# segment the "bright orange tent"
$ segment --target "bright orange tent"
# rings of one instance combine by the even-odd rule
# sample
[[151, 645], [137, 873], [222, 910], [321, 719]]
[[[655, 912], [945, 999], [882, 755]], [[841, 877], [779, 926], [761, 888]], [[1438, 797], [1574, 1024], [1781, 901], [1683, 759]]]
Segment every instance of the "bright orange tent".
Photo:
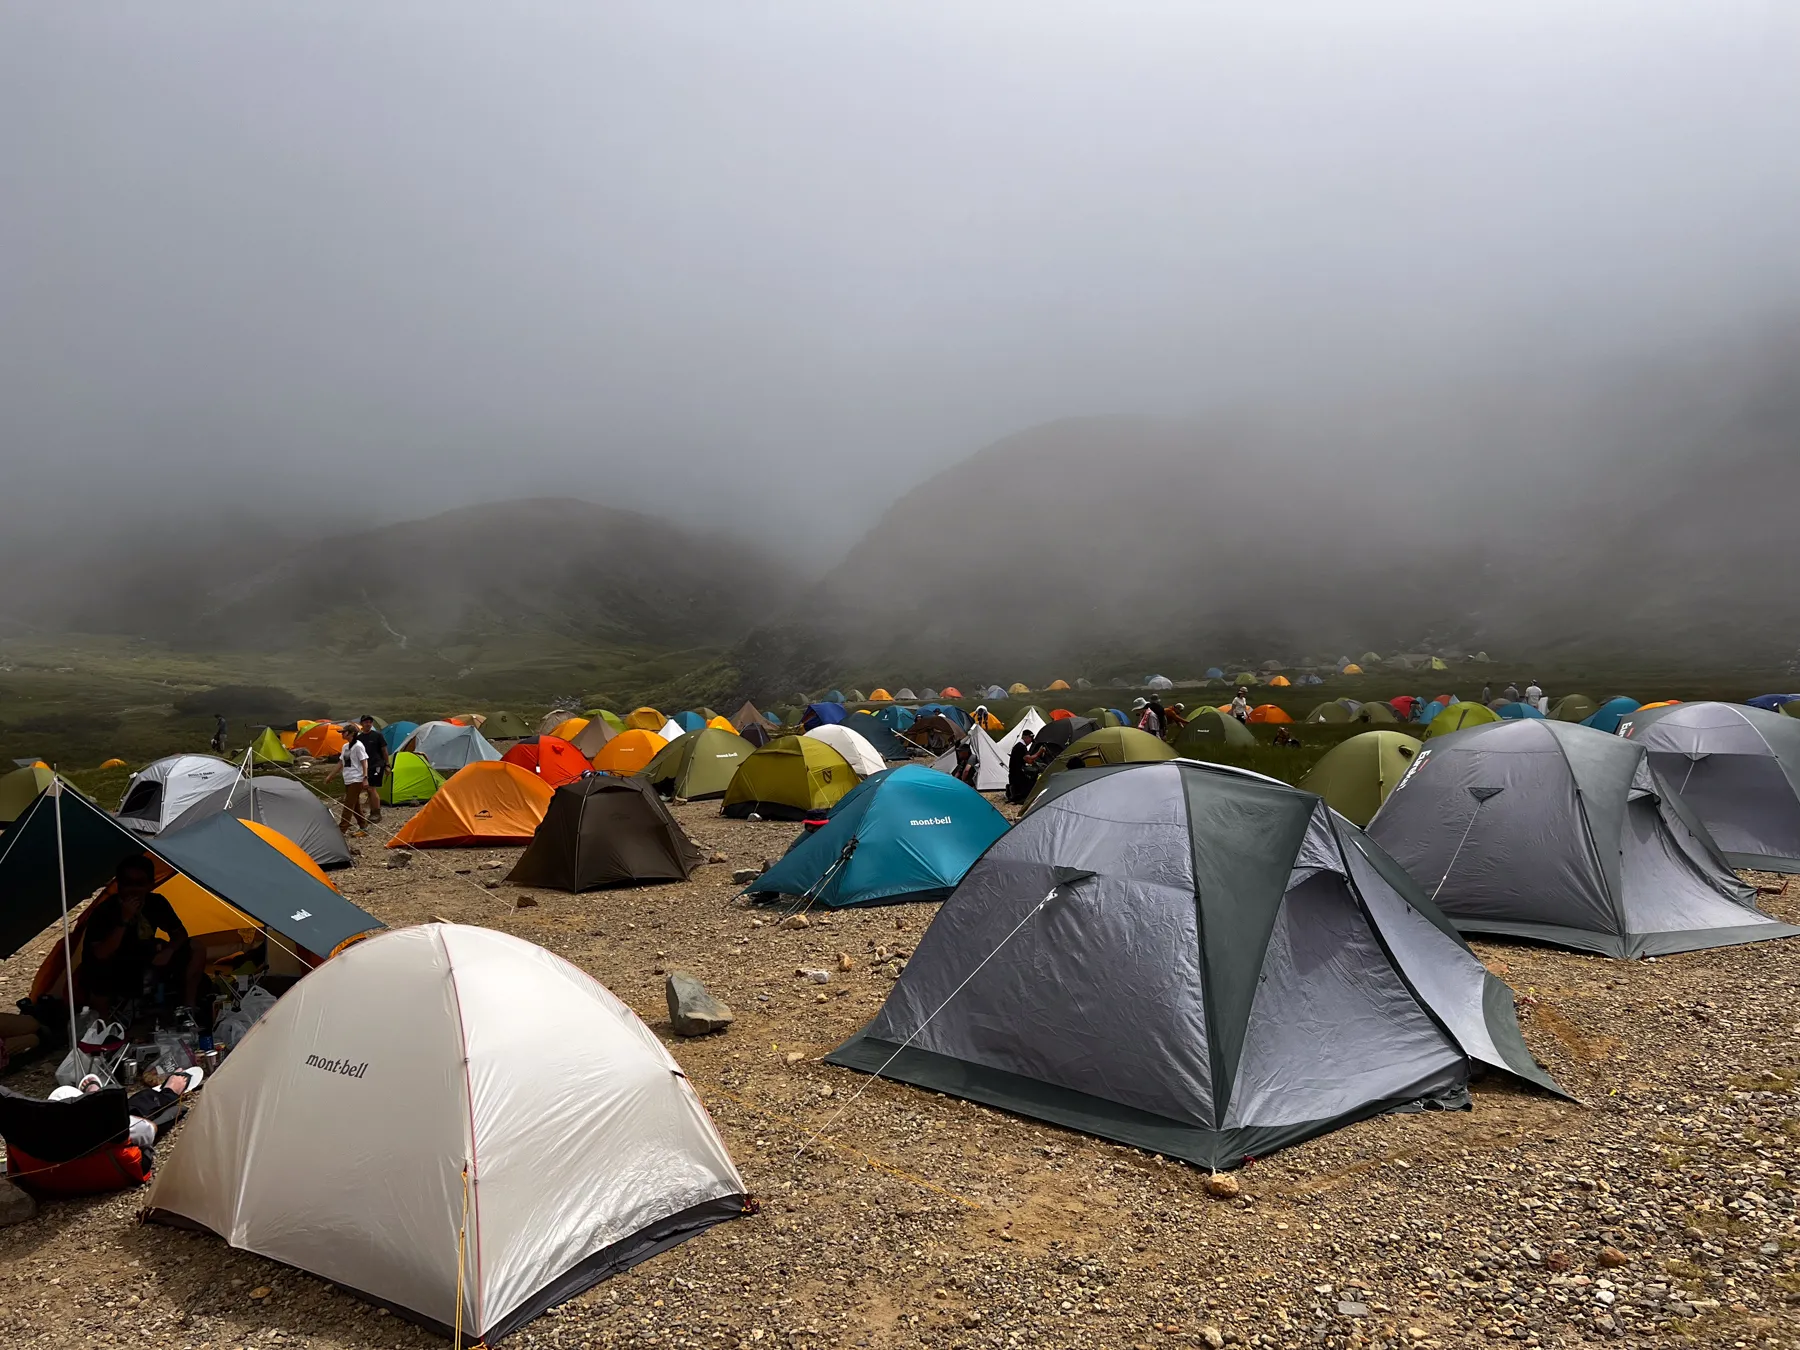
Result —
[[1365, 673], [1362, 667], [1356, 663], [1351, 663], [1344, 667], [1340, 673], [1344, 675], [1362, 675]]
[[336, 890], [336, 885], [305, 850], [283, 833], [260, 822], [240, 818], [240, 823], [324, 885]]
[[724, 730], [737, 735], [737, 729], [731, 721], [721, 716], [714, 716], [706, 724], [708, 728]]
[[503, 762], [511, 763], [534, 773], [553, 788], [577, 780], [592, 767], [586, 756], [572, 744], [554, 735], [541, 735], [523, 739], [509, 748], [502, 757]]
[[1064, 720], [1073, 718], [1074, 714], [1070, 710], [1058, 708], [1053, 710], [1050, 714], [1050, 720]]
[[296, 735], [292, 749], [318, 759], [336, 758], [343, 749], [344, 741], [338, 725], [330, 722], [319, 722], [312, 724]]
[[495, 844], [522, 844], [529, 841], [547, 812], [555, 790], [536, 775], [514, 764], [503, 760], [473, 762], [456, 772], [401, 829], [386, 847], [438, 847]]
[[593, 759], [593, 768], [624, 777], [632, 776], [644, 768], [669, 742], [654, 732], [638, 728], [633, 728], [619, 734], [605, 744]]
[[878, 688], [870, 694], [868, 702], [883, 702], [892, 701], [892, 695], [883, 688]]
[[588, 726], [591, 719], [585, 717], [578, 716], [567, 719], [557, 725], [549, 734], [566, 742], [572, 742]]
[[625, 730], [637, 729], [657, 733], [667, 720], [662, 713], [653, 708], [646, 706], [635, 709], [623, 719]]
[[1264, 704], [1253, 708], [1248, 715], [1248, 721], [1254, 723], [1267, 723], [1271, 724], [1290, 723], [1294, 720], [1288, 713], [1275, 704]]
[[1270, 687], [1290, 687], [1291, 683], [1285, 676], [1277, 675], [1269, 680]]
[[960, 689], [953, 687], [945, 687], [940, 693], [940, 697], [944, 699], [959, 699], [964, 697]]
[[1667, 700], [1643, 704], [1637, 711], [1645, 711], [1666, 706], [1673, 706], [1680, 703], [1680, 700]]
[[1004, 724], [1000, 719], [990, 712], [982, 712], [974, 719], [983, 724], [983, 729], [992, 734], [997, 734], [1004, 730]]
[[1069, 683], [1061, 679], [1054, 680], [1046, 687], [1048, 691], [1065, 691], [1070, 689]]
[[101, 769], [109, 769], [119, 767], [127, 767], [126, 761], [118, 758], [109, 758], [98, 767]]

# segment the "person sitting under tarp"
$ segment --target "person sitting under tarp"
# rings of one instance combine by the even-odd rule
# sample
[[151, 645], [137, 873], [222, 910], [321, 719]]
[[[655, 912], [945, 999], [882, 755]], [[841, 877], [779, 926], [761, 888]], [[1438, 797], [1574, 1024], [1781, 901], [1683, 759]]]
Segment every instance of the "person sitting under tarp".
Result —
[[115, 1006], [137, 1001], [148, 992], [156, 1003], [167, 1003], [168, 987], [177, 978], [181, 981], [182, 1006], [194, 1009], [205, 967], [205, 949], [191, 938], [169, 901], [155, 890], [155, 871], [149, 859], [141, 854], [121, 860], [115, 872], [115, 893], [96, 902], [85, 919], [80, 980], [88, 1001], [102, 1017], [111, 1017]]

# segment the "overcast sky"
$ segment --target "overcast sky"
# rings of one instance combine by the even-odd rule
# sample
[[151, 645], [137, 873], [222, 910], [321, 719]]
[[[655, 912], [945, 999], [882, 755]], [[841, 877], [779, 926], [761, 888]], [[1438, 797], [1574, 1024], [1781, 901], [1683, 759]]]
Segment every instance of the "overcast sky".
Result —
[[1800, 290], [1800, 18], [1791, 0], [1346, 3], [626, 3], [52, 3], [0, 0], [0, 523], [41, 525], [127, 500], [152, 513], [163, 499], [313, 508], [353, 485], [368, 508], [405, 516], [478, 499], [558, 491], [695, 518], [727, 513], [791, 546], [801, 532], [779, 502], [801, 493], [827, 505], [818, 554], [847, 542], [904, 488], [999, 436], [1054, 417], [1111, 412], [1195, 413], [1234, 399], [1438, 384], [1504, 370], [1579, 369], [1732, 341], [1795, 312]]

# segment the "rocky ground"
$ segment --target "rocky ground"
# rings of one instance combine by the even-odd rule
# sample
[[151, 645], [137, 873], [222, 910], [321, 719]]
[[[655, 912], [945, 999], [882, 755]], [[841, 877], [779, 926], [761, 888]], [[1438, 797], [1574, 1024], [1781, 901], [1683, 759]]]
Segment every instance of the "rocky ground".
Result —
[[[539, 943], [595, 974], [663, 1034], [713, 1112], [762, 1212], [705, 1233], [529, 1324], [509, 1346], [869, 1347], [1465, 1346], [1479, 1343], [1800, 1346], [1800, 1237], [1792, 1175], [1800, 1114], [1800, 942], [1770, 943], [1632, 964], [1499, 943], [1477, 950], [1521, 994], [1527, 1040], [1581, 1105], [1491, 1081], [1476, 1085], [1472, 1113], [1391, 1116], [1350, 1127], [1240, 1170], [1218, 1198], [1192, 1167], [817, 1062], [872, 1014], [934, 911], [917, 905], [813, 917], [803, 929], [733, 903], [732, 871], [778, 855], [794, 827], [723, 821], [709, 803], [676, 808], [696, 838], [725, 857], [686, 884], [574, 896], [517, 890], [500, 881], [516, 850], [456, 850], [417, 855], [400, 868], [372, 836], [340, 881], [345, 893], [391, 925], [441, 918], [496, 927]], [[410, 1347], [445, 1343], [317, 1280], [196, 1235], [133, 1223], [143, 1192], [47, 1206], [36, 1218], [0, 1231], [0, 1344], [39, 1347]], [[693, 972], [738, 1013], [727, 1034], [687, 1041], [670, 1035], [662, 986], [669, 969]], [[0, 967], [3, 1004], [23, 993], [50, 935]], [[1763, 898], [1770, 910], [1800, 921], [1800, 883]], [[13, 1075], [10, 1087], [45, 1091], [43, 1067]]]

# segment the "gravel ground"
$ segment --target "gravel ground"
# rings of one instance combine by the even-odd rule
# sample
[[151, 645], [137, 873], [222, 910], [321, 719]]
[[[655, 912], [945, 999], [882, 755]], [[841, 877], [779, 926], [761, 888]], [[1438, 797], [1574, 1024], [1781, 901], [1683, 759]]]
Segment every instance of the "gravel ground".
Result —
[[[570, 896], [518, 890], [499, 881], [517, 850], [442, 850], [395, 869], [372, 837], [340, 881], [346, 894], [394, 926], [437, 917], [499, 928], [543, 945], [593, 973], [667, 1038], [716, 1118], [762, 1213], [715, 1228], [535, 1321], [508, 1346], [880, 1347], [1464, 1346], [1479, 1343], [1800, 1346], [1800, 1232], [1790, 1177], [1800, 1127], [1800, 943], [1771, 943], [1630, 964], [1523, 946], [1479, 944], [1479, 954], [1521, 994], [1531, 1048], [1584, 1104], [1563, 1103], [1495, 1080], [1476, 1084], [1473, 1112], [1388, 1117], [1355, 1125], [1241, 1170], [1235, 1199], [1209, 1196], [1204, 1174], [1184, 1165], [817, 1062], [875, 1011], [934, 910], [915, 905], [815, 917], [802, 929], [733, 904], [732, 870], [778, 856], [795, 827], [721, 820], [710, 803], [675, 808], [697, 839], [726, 857], [687, 884]], [[134, 1223], [140, 1192], [59, 1204], [0, 1234], [0, 1344], [39, 1347], [438, 1346], [446, 1343], [308, 1276], [193, 1235]], [[729, 1033], [691, 1042], [669, 1037], [661, 977], [670, 968], [691, 970], [738, 1013]], [[51, 935], [0, 967], [3, 1004], [21, 995]], [[1799, 883], [1763, 899], [1770, 910], [1800, 921]], [[15, 1074], [11, 1087], [46, 1090], [42, 1066]], [[795, 976], [802, 967], [829, 970], [824, 986]]]

